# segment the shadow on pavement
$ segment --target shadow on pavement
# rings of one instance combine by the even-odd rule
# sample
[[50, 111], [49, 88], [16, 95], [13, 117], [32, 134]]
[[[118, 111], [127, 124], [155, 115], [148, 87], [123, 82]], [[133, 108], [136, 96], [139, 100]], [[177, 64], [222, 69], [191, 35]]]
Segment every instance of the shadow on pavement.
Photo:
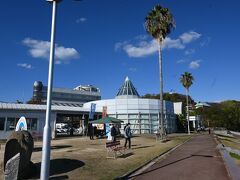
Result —
[[124, 154], [120, 156], [118, 157], [120, 158], [126, 158], [135, 154], [131, 152], [129, 153]]
[[[63, 158], [61, 159], [54, 159], [50, 161], [50, 169], [49, 176], [57, 175], [60, 174], [69, 172], [73, 170], [81, 167], [85, 165], [85, 163], [81, 161], [73, 159], [67, 159]], [[37, 169], [37, 173], [34, 178], [40, 178], [41, 164], [41, 162], [35, 164]], [[54, 177], [51, 178], [60, 179], [68, 178], [67, 176], [58, 176]]]
[[193, 154], [184, 158], [182, 158], [173, 162], [166, 164], [150, 170], [144, 172], [131, 176], [131, 175], [127, 177], [123, 177], [120, 179], [127, 179], [139, 176], [145, 174], [149, 173], [154, 171], [165, 167], [176, 163], [190, 158], [193, 157], [197, 156], [201, 157], [212, 158], [215, 156], [207, 155]]
[[[68, 148], [73, 147], [70, 145], [57, 145], [55, 146], [51, 146], [51, 150], [57, 149]], [[37, 152], [42, 151], [42, 147], [35, 147], [33, 150], [33, 152]]]
[[49, 180], [61, 180], [68, 179], [70, 178], [66, 175], [61, 175], [63, 176], [58, 176], [50, 177]]
[[140, 149], [144, 148], [153, 147], [155, 145], [150, 145], [152, 146], [143, 146], [131, 148], [134, 149]]

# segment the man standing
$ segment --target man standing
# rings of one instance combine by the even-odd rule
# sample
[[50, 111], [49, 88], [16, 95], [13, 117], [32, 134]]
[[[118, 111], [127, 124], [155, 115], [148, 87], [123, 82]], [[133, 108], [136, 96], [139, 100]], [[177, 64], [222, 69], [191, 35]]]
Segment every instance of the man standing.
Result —
[[127, 123], [126, 127], [124, 129], [125, 145], [124, 146], [126, 149], [127, 143], [128, 141], [128, 146], [130, 150], [131, 148], [131, 140], [132, 134], [130, 126], [130, 123]]
[[90, 140], [94, 140], [93, 136], [94, 134], [93, 130], [94, 132], [93, 128], [92, 123], [89, 123], [88, 126], [88, 133], [90, 137]]
[[111, 128], [111, 135], [113, 139], [113, 141], [116, 141], [117, 131], [114, 123]]

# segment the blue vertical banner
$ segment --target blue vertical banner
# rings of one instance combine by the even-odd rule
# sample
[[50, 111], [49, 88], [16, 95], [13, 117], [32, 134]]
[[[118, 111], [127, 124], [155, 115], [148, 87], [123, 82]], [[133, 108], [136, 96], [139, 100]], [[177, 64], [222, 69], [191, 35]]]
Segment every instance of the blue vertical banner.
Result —
[[95, 111], [96, 109], [96, 104], [95, 103], [91, 103], [91, 106], [89, 114], [89, 119], [93, 120]]

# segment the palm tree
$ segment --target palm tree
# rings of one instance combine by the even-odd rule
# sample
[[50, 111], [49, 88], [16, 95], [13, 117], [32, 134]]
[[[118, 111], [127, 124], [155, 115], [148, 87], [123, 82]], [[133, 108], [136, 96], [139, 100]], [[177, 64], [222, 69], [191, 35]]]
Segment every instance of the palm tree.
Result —
[[[163, 129], [164, 131], [163, 124], [163, 118], [164, 120], [163, 111], [163, 84], [162, 65], [162, 47], [164, 40], [166, 37], [171, 31], [175, 26], [173, 17], [171, 13], [169, 12], [168, 8], [165, 8], [159, 5], [156, 5], [148, 14], [145, 19], [145, 28], [148, 33], [155, 39], [157, 40], [158, 44], [159, 65], [160, 79], [160, 112], [159, 127], [162, 141], [163, 139]], [[160, 129], [160, 125], [161, 123], [161, 127]]]
[[189, 136], [190, 134], [189, 119], [189, 110], [188, 103], [189, 89], [192, 84], [193, 84], [194, 78], [191, 73], [187, 72], [185, 72], [185, 73], [181, 75], [180, 80], [180, 81], [186, 90], [186, 95], [187, 111], [187, 115], [188, 131]]

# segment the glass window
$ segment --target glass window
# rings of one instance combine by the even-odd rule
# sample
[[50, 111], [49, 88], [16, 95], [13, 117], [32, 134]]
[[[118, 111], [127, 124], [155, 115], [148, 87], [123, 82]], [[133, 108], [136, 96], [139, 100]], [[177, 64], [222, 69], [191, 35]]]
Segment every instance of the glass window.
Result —
[[5, 122], [5, 118], [1, 117], [0, 118], [0, 131], [3, 131], [4, 129]]
[[138, 118], [138, 114], [129, 114], [129, 118]]
[[7, 119], [6, 130], [9, 131], [14, 130], [16, 126], [16, 118], [10, 118], [12, 117], [8, 118]]
[[133, 124], [139, 124], [139, 120], [134, 120], [132, 119], [128, 121], [130, 122], [128, 123]]
[[150, 123], [149, 120], [141, 120], [141, 124], [149, 124]]
[[128, 118], [126, 114], [118, 114], [117, 117], [119, 119], [127, 119]]
[[37, 130], [37, 118], [32, 118], [31, 125], [31, 130]]
[[27, 130], [30, 130], [31, 120], [31, 118], [26, 118], [27, 126]]
[[141, 118], [147, 118], [148, 120], [149, 116], [148, 114], [147, 114], [141, 114]]

